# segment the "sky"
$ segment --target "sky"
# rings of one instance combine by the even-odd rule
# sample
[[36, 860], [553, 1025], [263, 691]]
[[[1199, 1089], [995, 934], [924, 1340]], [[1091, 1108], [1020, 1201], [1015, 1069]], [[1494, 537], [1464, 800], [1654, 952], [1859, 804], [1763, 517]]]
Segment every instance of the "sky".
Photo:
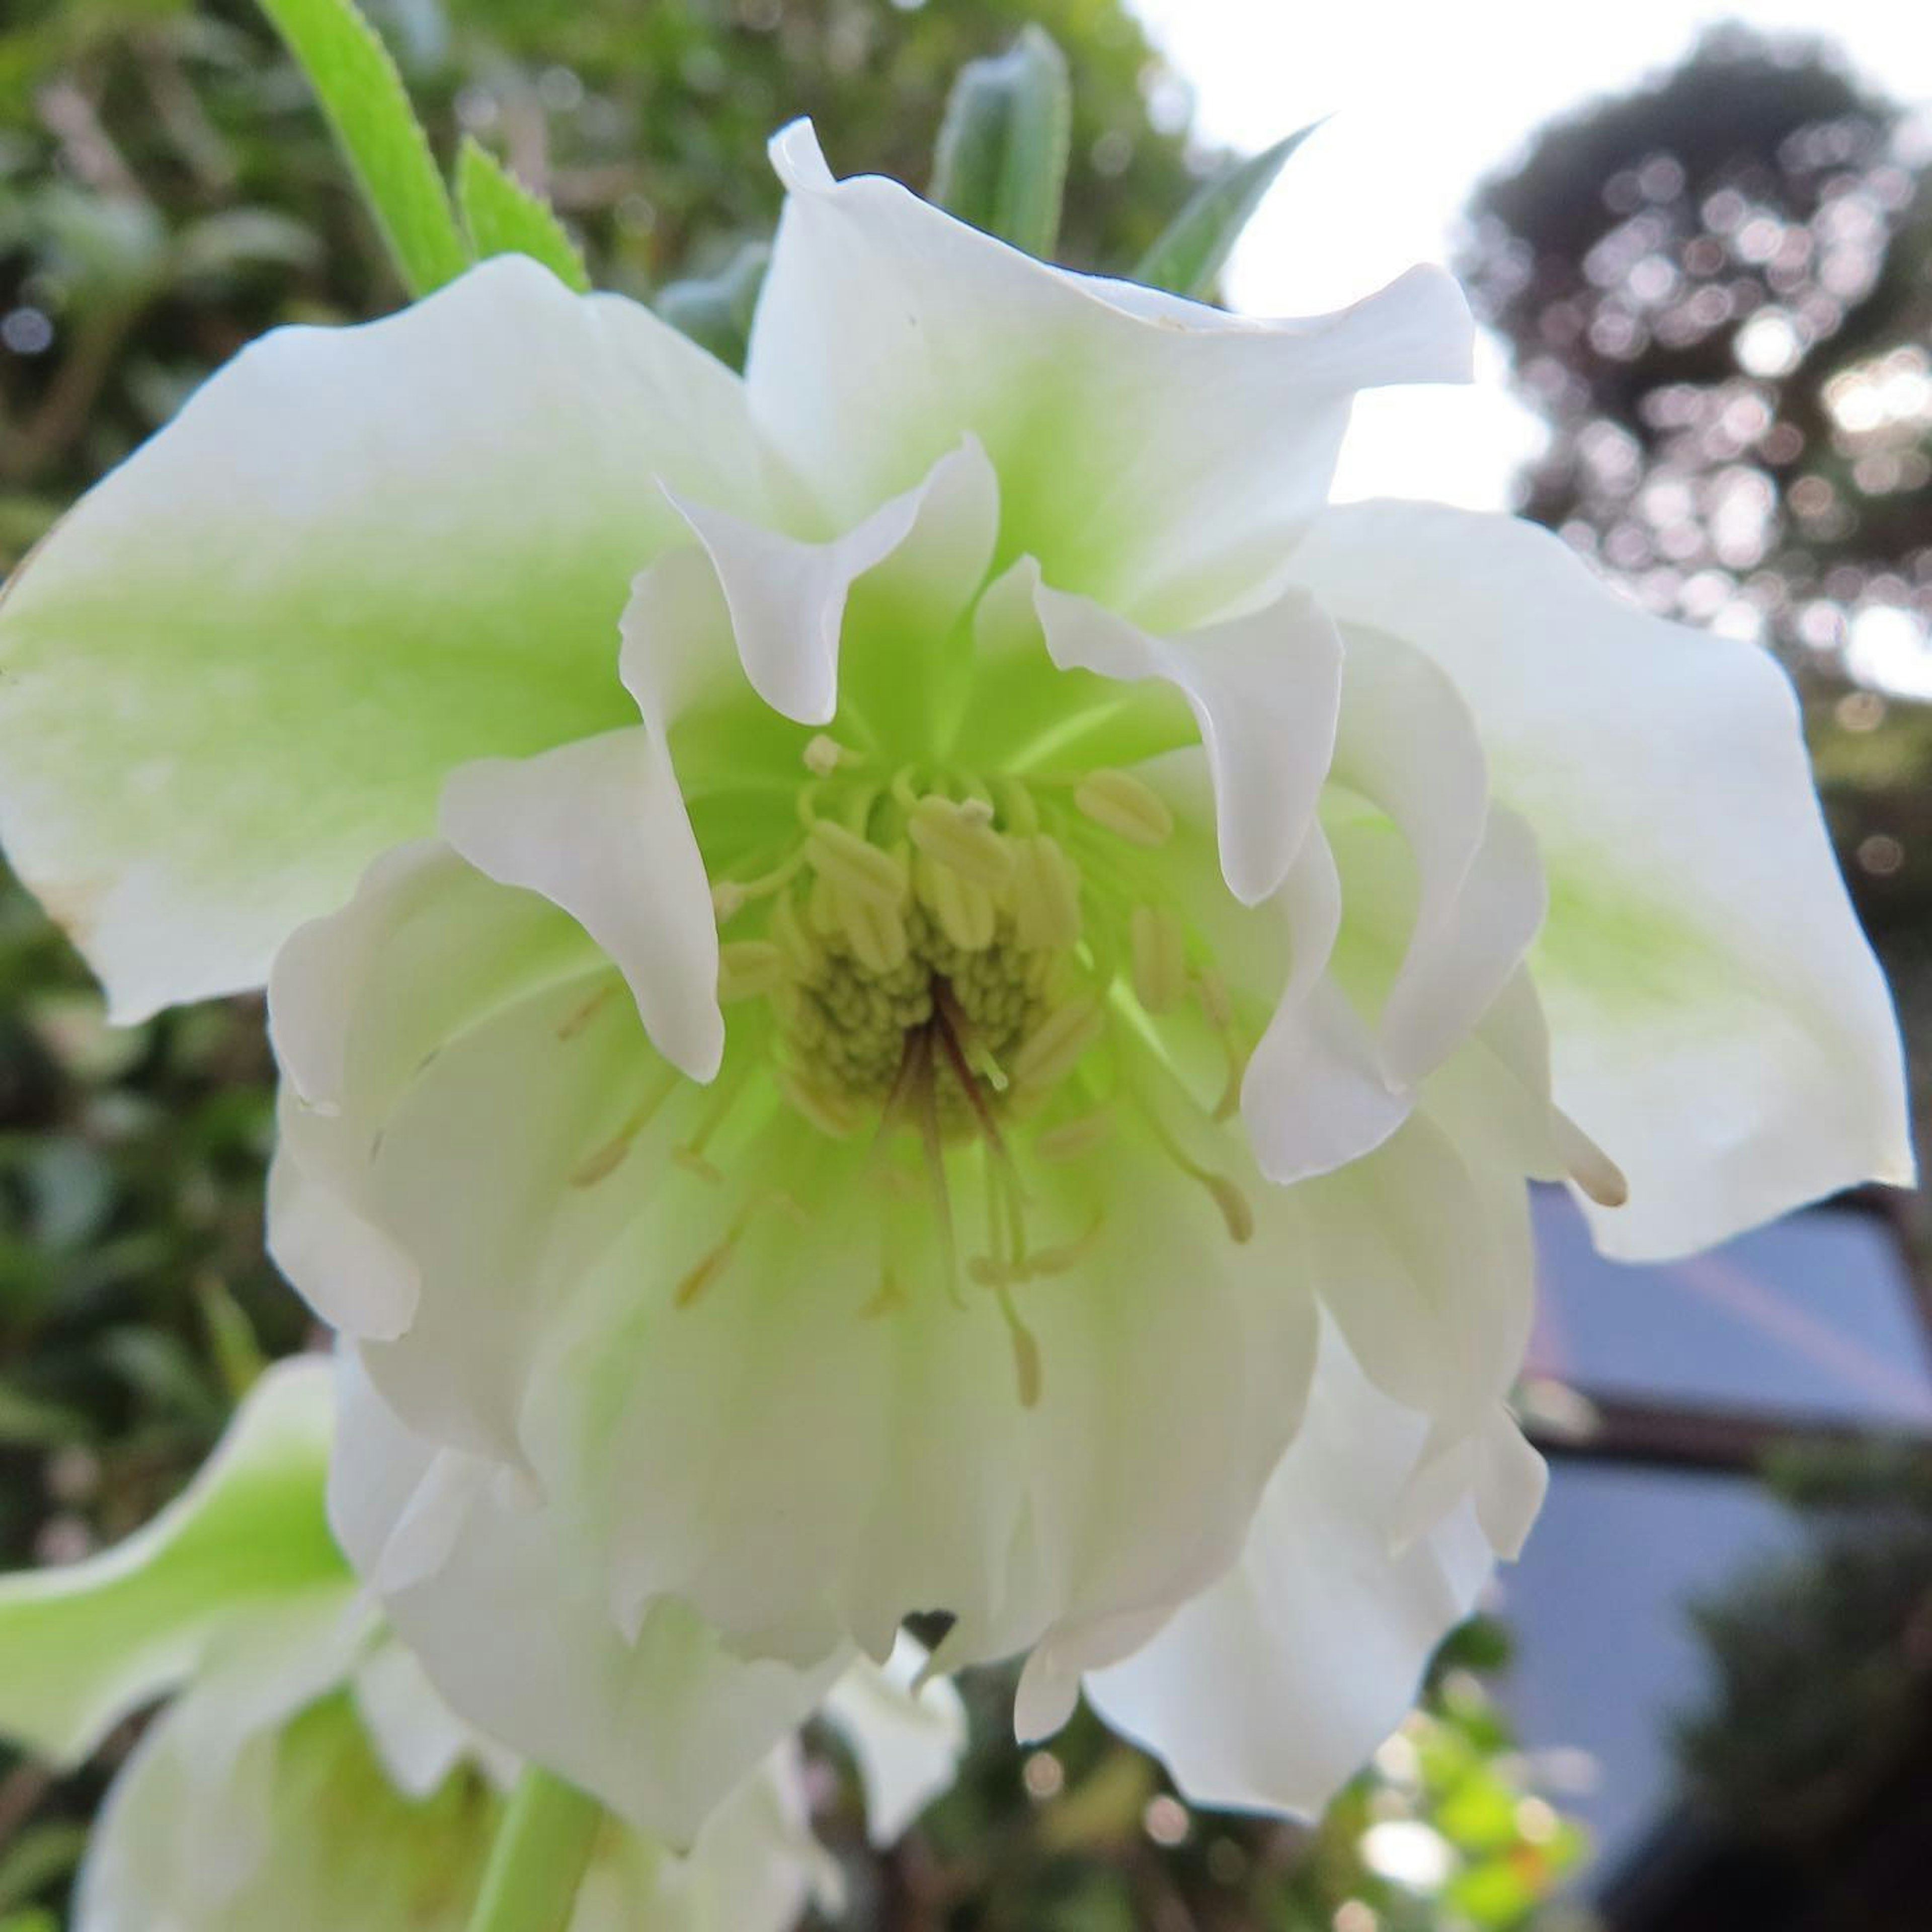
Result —
[[[1151, 35], [1194, 90], [1195, 129], [1204, 140], [1251, 152], [1324, 115], [1333, 118], [1298, 152], [1248, 231], [1228, 274], [1228, 300], [1250, 314], [1315, 313], [1358, 299], [1419, 260], [1448, 262], [1458, 214], [1477, 182], [1510, 160], [1544, 121], [1675, 62], [1706, 24], [1729, 18], [1777, 32], [1829, 30], [1865, 80], [1908, 103], [1932, 100], [1932, 10], [1922, 0], [1738, 0], [1727, 7], [1677, 0], [1333, 0], [1318, 7], [1286, 0], [1133, 0]], [[1471, 388], [1388, 392], [1361, 398], [1334, 494], [1344, 500], [1378, 494], [1429, 496], [1480, 508], [1505, 505], [1510, 477], [1540, 442], [1536, 420], [1506, 394], [1502, 357], [1485, 342]]]

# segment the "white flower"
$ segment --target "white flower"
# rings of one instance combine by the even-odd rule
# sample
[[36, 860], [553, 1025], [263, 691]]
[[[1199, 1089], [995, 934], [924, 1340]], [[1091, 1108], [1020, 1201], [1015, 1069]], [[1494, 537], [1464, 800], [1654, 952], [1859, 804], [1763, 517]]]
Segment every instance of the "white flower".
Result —
[[[1898, 1047], [1887, 997], [1835, 874], [1783, 676], [1761, 654], [1626, 609], [1547, 536], [1505, 518], [1322, 501], [1354, 388], [1461, 374], [1468, 322], [1450, 285], [1427, 272], [1321, 322], [1262, 323], [1033, 263], [875, 178], [836, 183], [802, 128], [776, 145], [789, 194], [742, 384], [626, 302], [572, 298], [528, 264], [491, 263], [404, 316], [353, 332], [282, 332], [248, 352], [72, 516], [0, 606], [0, 825], [24, 874], [73, 924], [123, 1014], [262, 976], [286, 1079], [271, 1220], [283, 1267], [356, 1346], [377, 1426], [348, 1432], [335, 1489], [346, 1543], [457, 1708], [634, 1813], [640, 1778], [598, 1698], [527, 1688], [514, 1662], [538, 1635], [470, 1614], [469, 1577], [554, 1568], [598, 1656], [681, 1642], [826, 1678], [856, 1648], [883, 1658], [908, 1612], [949, 1612], [944, 1666], [1029, 1651], [1022, 1724], [1055, 1722], [1081, 1680], [1198, 1790], [1260, 1804], [1317, 1803], [1397, 1715], [1430, 1646], [1528, 1526], [1541, 1476], [1503, 1409], [1530, 1314], [1526, 1178], [1574, 1178], [1616, 1252], [1674, 1252], [1866, 1176], [1910, 1174]], [[483, 1533], [476, 1511], [517, 1508], [524, 1540]], [[1298, 1747], [1249, 1750], [1222, 1711]]]
[[[282, 1364], [263, 1377], [208, 1465], [176, 1502], [128, 1542], [73, 1566], [0, 1578], [0, 1732], [63, 1766], [80, 1762], [127, 1716], [166, 1698], [110, 1786], [78, 1882], [74, 1932], [462, 1932], [518, 1759], [453, 1714], [375, 1609], [334, 1545], [322, 1510], [324, 1467], [334, 1423], [328, 1364], [311, 1359]], [[772, 1732], [747, 1774], [733, 1778], [682, 1851], [616, 1820], [603, 1826], [578, 1897], [569, 1932], [784, 1932], [813, 1898], [832, 1899], [838, 1874], [810, 1832], [795, 1741]], [[904, 1688], [920, 1659], [907, 1653], [887, 1675], [861, 1664], [837, 1685], [827, 1708], [858, 1757], [874, 1838], [890, 1843], [950, 1778], [964, 1743], [963, 1712], [944, 1686], [913, 1700]], [[487, 1586], [471, 1600], [478, 1616], [493, 1612]]]

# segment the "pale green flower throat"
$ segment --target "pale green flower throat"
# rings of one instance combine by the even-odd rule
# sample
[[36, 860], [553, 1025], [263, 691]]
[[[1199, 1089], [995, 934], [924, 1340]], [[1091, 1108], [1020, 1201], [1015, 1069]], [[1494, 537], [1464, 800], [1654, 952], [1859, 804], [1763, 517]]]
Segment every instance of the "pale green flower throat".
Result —
[[[756, 877], [715, 876], [712, 895], [721, 933], [719, 997], [729, 1010], [761, 1002], [767, 1011], [772, 1073], [792, 1109], [838, 1141], [870, 1133], [884, 1154], [904, 1135], [920, 1144], [956, 1295], [948, 1157], [977, 1142], [988, 1157], [988, 1195], [1005, 1210], [965, 1272], [997, 1292], [1021, 1337], [1007, 1291], [1016, 1283], [1073, 1265], [1085, 1242], [1029, 1250], [1016, 1140], [1030, 1160], [1063, 1166], [1101, 1149], [1128, 1115], [1171, 1162], [1212, 1195], [1237, 1241], [1252, 1232], [1250, 1205], [1235, 1184], [1189, 1154], [1177, 1106], [1196, 1113], [1196, 1127], [1226, 1122], [1235, 1112], [1248, 1045], [1220, 976], [1149, 860], [1170, 843], [1174, 821], [1164, 799], [1130, 772], [1103, 768], [1076, 778], [994, 776], [908, 765], [891, 770], [825, 734], [806, 746], [788, 850]], [[1226, 1073], [1217, 1100], [1190, 1107], [1162, 1060], [1159, 1023], [1186, 1013], [1217, 1043]], [[1030, 1400], [1037, 1374], [1021, 1348], [1021, 1382]]]

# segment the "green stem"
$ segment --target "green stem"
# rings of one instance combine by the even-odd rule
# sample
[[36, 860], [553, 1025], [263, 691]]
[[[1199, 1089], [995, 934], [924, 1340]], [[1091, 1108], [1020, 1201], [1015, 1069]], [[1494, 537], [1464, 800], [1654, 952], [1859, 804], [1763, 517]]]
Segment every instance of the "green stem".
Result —
[[564, 1932], [604, 1814], [596, 1800], [547, 1772], [532, 1765], [526, 1768], [508, 1803], [492, 1848], [467, 1932]]

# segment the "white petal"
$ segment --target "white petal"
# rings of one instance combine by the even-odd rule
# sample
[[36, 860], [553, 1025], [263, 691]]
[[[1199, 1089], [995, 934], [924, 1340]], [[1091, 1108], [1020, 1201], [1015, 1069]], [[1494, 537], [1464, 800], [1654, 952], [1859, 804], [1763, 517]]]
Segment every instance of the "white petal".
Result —
[[757, 416], [788, 458], [849, 521], [912, 485], [968, 432], [981, 439], [1001, 480], [1004, 558], [1033, 552], [1056, 587], [1092, 596], [1156, 631], [1188, 628], [1258, 596], [1275, 577], [1286, 541], [1324, 500], [1352, 391], [1382, 382], [1467, 379], [1472, 329], [1461, 296], [1440, 272], [1420, 269], [1351, 311], [1312, 321], [1262, 323], [1136, 294], [1049, 268], [967, 226], [879, 177], [835, 182], [802, 122], [773, 142], [773, 160], [789, 190], [752, 336], [746, 379]]
[[997, 484], [982, 450], [970, 439], [962, 448], [940, 459], [922, 480], [830, 542], [810, 543], [685, 499], [674, 499], [716, 568], [745, 675], [760, 697], [776, 711], [803, 724], [830, 724], [838, 706], [840, 646], [848, 596], [854, 582], [895, 559], [927, 592], [920, 621], [943, 633], [985, 577], [998, 523]]
[[[876, 1655], [914, 1609], [951, 1612], [946, 1667], [1006, 1655], [1042, 1638], [1180, 1598], [1232, 1559], [1255, 1496], [1291, 1432], [1310, 1352], [1311, 1306], [1294, 1271], [1287, 1210], [1244, 1175], [1262, 1232], [1238, 1246], [1208, 1194], [1126, 1134], [1112, 1151], [1105, 1199], [1042, 1174], [1029, 1211], [1033, 1250], [1066, 1251], [1065, 1270], [1014, 1289], [1015, 1310], [1037, 1349], [1038, 1399], [1026, 1406], [1010, 1328], [993, 1294], [970, 1279], [950, 1300], [924, 1201], [892, 1206], [893, 1295], [881, 1297], [881, 1208], [860, 1146], [843, 1148], [802, 1128], [741, 1149], [743, 1174], [784, 1178], [803, 1216], [771, 1206], [742, 1220], [718, 1271], [693, 1296], [680, 1292], [725, 1235], [736, 1200], [728, 1192], [710, 1226], [673, 1186], [647, 1203], [546, 1339], [525, 1426], [533, 1463], [609, 1531], [608, 1565], [627, 1614], [668, 1596], [689, 1600], [738, 1647], [805, 1659], [846, 1631]], [[953, 1187], [964, 1267], [975, 1258], [985, 1203], [960, 1175]]]
[[171, 1001], [260, 983], [275, 947], [295, 926], [338, 903], [376, 853], [429, 830], [442, 778], [478, 755], [522, 755], [628, 721], [614, 677], [616, 625], [633, 574], [684, 530], [658, 482], [754, 512], [764, 499], [763, 462], [736, 378], [638, 305], [614, 297], [577, 298], [526, 260], [501, 257], [400, 314], [356, 328], [277, 330], [208, 381], [172, 424], [89, 494], [8, 584], [0, 627], [0, 830], [16, 869], [72, 932], [107, 985], [115, 1017], [130, 1021]]
[[578, 1895], [568, 1932], [790, 1932], [810, 1904], [816, 1903], [826, 1916], [837, 1916], [840, 1875], [836, 1864], [812, 1836], [798, 1754], [787, 1745], [737, 1787], [709, 1817], [688, 1853], [668, 1857], [660, 1846], [627, 1834], [601, 1846]]
[[1412, 1096], [1385, 1078], [1369, 1029], [1327, 974], [1343, 914], [1341, 886], [1328, 838], [1318, 825], [1312, 828], [1278, 896], [1278, 908], [1291, 936], [1292, 969], [1243, 1077], [1240, 1108], [1257, 1163], [1271, 1182], [1283, 1186], [1341, 1166], [1381, 1145], [1407, 1117]]
[[[1351, 632], [1332, 778], [1379, 807], [1400, 834], [1412, 862], [1412, 875], [1396, 888], [1404, 928], [1399, 970], [1387, 987], [1378, 1022], [1378, 1052], [1391, 1084], [1408, 1084], [1431, 1070], [1476, 1022], [1520, 960], [1541, 921], [1546, 900], [1533, 838], [1520, 821], [1491, 808], [1486, 765], [1475, 722], [1450, 680], [1421, 652], [1375, 632]], [[1348, 880], [1344, 892], [1350, 925], [1376, 922], [1360, 881]]]
[[[1088, 1696], [1109, 1724], [1161, 1756], [1191, 1800], [1210, 1805], [1315, 1815], [1401, 1719], [1436, 1644], [1472, 1609], [1493, 1561], [1473, 1490], [1402, 1552], [1393, 1550], [1390, 1526], [1425, 1432], [1422, 1420], [1379, 1394], [1360, 1375], [1333, 1328], [1327, 1329], [1305, 1427], [1270, 1484], [1245, 1553], [1234, 1572], [1179, 1611], [1162, 1632], [1130, 1659], [1088, 1677]], [[1520, 1507], [1514, 1496], [1499, 1505], [1485, 1497], [1484, 1513], [1506, 1519]]]
[[1294, 554], [1294, 568], [1354, 640], [1370, 630], [1400, 636], [1443, 666], [1478, 723], [1496, 793], [1532, 826], [1550, 881], [1550, 914], [1531, 961], [1552, 1030], [1556, 1102], [1628, 1176], [1628, 1205], [1585, 1208], [1606, 1252], [1652, 1258], [1703, 1246], [1810, 1199], [1869, 1178], [1905, 1184], [1912, 1175], [1897, 1030], [1882, 978], [1850, 911], [1816, 803], [1788, 682], [1760, 649], [1649, 618], [1607, 592], [1556, 538], [1516, 520], [1418, 506], [1366, 503], [1328, 514]]
[[452, 847], [482, 872], [503, 885], [535, 890], [570, 914], [624, 973], [646, 1029], [660, 1053], [694, 1080], [710, 1081], [724, 1054], [724, 1022], [717, 1001], [718, 938], [707, 876], [664, 744], [650, 728], [634, 728], [574, 743], [522, 761], [490, 760], [466, 766], [452, 776], [442, 795], [440, 827]]
[[380, 1642], [357, 1665], [350, 1687], [355, 1708], [388, 1781], [408, 1797], [430, 1797], [458, 1767], [472, 1762], [484, 1764], [500, 1789], [508, 1790], [520, 1767], [514, 1756], [482, 1736], [457, 1717], [434, 1688], [413, 1653], [392, 1638]]
[[[601, 1592], [552, 1510], [510, 1506], [493, 1483], [474, 1489], [470, 1512], [436, 1573], [384, 1596], [385, 1610], [438, 1690], [460, 1718], [590, 1790], [638, 1831], [688, 1844], [714, 1805], [818, 1704], [846, 1660], [836, 1656], [814, 1672], [732, 1658], [687, 1608], [666, 1602], [652, 1612], [635, 1642], [626, 1642], [606, 1613]], [[375, 1570], [416, 1486], [428, 1473], [437, 1452], [403, 1426], [347, 1353], [340, 1381], [340, 1436], [329, 1486], [332, 1517], [344, 1549], [365, 1575]]]
[[[407, 1222], [384, 1226], [368, 1187], [387, 1122], [447, 1045], [507, 1010], [565, 986], [579, 1011], [596, 995], [597, 977], [610, 983], [608, 964], [583, 928], [540, 896], [496, 885], [440, 844], [400, 848], [373, 866], [356, 897], [338, 913], [300, 928], [276, 958], [269, 988], [270, 1026], [284, 1076], [278, 1111], [279, 1141], [269, 1188], [268, 1244], [278, 1264], [328, 1322], [353, 1335], [390, 1338], [403, 1334], [416, 1313], [422, 1270], [400, 1235]], [[523, 1118], [507, 1090], [488, 1096], [489, 1108]], [[460, 1194], [470, 1184], [459, 1173], [452, 1180]]]
[[1414, 1114], [1381, 1148], [1342, 1169], [1302, 1183], [1292, 1197], [1306, 1219], [1310, 1264], [1323, 1300], [1363, 1370], [1391, 1397], [1428, 1416], [1447, 1436], [1465, 1434], [1492, 1409], [1520, 1371], [1527, 1343], [1535, 1284], [1526, 1187], [1518, 1170], [1482, 1160], [1480, 1149], [1452, 1138], [1424, 1112]]
[[943, 1678], [914, 1688], [927, 1654], [916, 1641], [902, 1633], [885, 1666], [862, 1660], [849, 1669], [830, 1692], [824, 1713], [849, 1743], [857, 1761], [865, 1790], [868, 1840], [882, 1849], [896, 1842], [926, 1805], [951, 1786], [968, 1742], [966, 1712], [956, 1689]]
[[1128, 682], [1161, 678], [1183, 693], [1198, 722], [1213, 776], [1223, 875], [1238, 899], [1252, 905], [1274, 892], [1287, 874], [1306, 834], [1330, 764], [1342, 682], [1342, 649], [1333, 626], [1314, 601], [1292, 590], [1256, 612], [1180, 636], [1154, 636], [1091, 602], [1042, 587], [1035, 598], [1050, 655], [1061, 670], [1082, 669]]

